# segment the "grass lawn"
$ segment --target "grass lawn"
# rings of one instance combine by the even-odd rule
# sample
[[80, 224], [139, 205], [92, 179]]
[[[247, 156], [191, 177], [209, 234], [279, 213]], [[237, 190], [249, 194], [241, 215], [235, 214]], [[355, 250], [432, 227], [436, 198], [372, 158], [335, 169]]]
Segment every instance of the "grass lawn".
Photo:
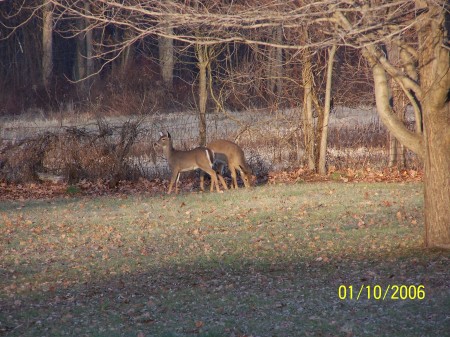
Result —
[[[178, 196], [129, 195], [97, 197], [70, 197], [61, 199], [0, 202], [0, 336], [328, 336], [450, 336], [450, 253], [423, 249], [423, 186], [418, 183], [328, 183], [268, 185], [248, 190], [228, 191], [224, 193], [185, 193]], [[354, 291], [350, 300], [350, 285]]]

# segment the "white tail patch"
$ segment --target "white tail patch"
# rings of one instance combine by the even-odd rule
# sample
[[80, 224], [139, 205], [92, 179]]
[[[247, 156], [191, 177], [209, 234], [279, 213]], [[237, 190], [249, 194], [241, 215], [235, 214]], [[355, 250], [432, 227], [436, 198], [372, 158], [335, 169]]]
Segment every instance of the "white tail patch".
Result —
[[[209, 149], [205, 149], [207, 158], [208, 158], [209, 163], [211, 168], [213, 167], [213, 161], [211, 157], [210, 158], [210, 154], [208, 150]], [[213, 155], [214, 155], [212, 151], [211, 151]]]

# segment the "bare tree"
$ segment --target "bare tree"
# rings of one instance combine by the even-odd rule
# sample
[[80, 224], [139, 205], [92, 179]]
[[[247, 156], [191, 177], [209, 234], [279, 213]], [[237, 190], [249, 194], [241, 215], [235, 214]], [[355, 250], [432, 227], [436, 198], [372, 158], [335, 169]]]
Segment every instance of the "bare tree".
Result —
[[[361, 22], [362, 26], [350, 21], [347, 15], [341, 11], [337, 12], [335, 17], [347, 34], [354, 36], [353, 42], [363, 48], [363, 53], [372, 66], [377, 108], [383, 122], [397, 139], [424, 159], [425, 167], [425, 244], [429, 247], [437, 247], [450, 248], [450, 214], [447, 209], [450, 202], [450, 120], [450, 103], [448, 99], [450, 84], [450, 66], [448, 38], [444, 19], [448, 13], [448, 4], [443, 1], [419, 1], [400, 4], [401, 17], [397, 11], [391, 11], [384, 20], [397, 24], [388, 26], [379, 24], [379, 19], [389, 5], [373, 7], [364, 6], [359, 10], [366, 13], [366, 19]], [[392, 111], [390, 100], [388, 74], [400, 85], [409, 99], [412, 106], [423, 114], [424, 134], [411, 132]], [[402, 39], [398, 42], [409, 55], [405, 58], [416, 62], [405, 64], [404, 70], [390, 63], [381, 50], [380, 44], [391, 34], [402, 36], [404, 31], [412, 32], [415, 38], [412, 42], [417, 44], [415, 49], [409, 40]], [[368, 27], [377, 27], [369, 32]], [[411, 74], [419, 73], [417, 78]], [[390, 6], [398, 6], [398, 3]]]

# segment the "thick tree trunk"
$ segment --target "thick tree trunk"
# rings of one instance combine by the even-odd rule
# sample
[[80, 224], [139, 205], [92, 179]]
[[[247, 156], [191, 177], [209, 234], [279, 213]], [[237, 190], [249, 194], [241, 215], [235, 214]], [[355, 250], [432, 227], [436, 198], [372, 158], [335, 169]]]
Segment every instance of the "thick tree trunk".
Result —
[[[450, 126], [448, 122], [450, 118], [450, 104], [448, 101], [444, 106], [439, 109], [425, 106], [424, 123], [424, 132], [426, 148], [425, 165], [424, 190], [425, 208], [425, 245], [428, 247], [442, 247], [450, 249], [450, 213], [449, 209], [450, 203], [450, 136], [449, 134]], [[443, 122], [447, 116], [447, 123]]]
[[52, 42], [53, 26], [53, 14], [52, 5], [50, 1], [44, 0], [43, 11], [43, 17], [42, 40], [43, 44], [42, 67], [42, 78], [44, 87], [48, 90], [50, 83], [52, 72], [53, 64], [52, 60], [53, 54]]
[[161, 73], [164, 85], [167, 90], [172, 91], [173, 87], [173, 79], [174, 59], [173, 55], [174, 55], [173, 39], [167, 36], [173, 35], [173, 29], [169, 27], [164, 28], [166, 36], [161, 36], [158, 38], [159, 54], [159, 58]]
[[450, 59], [449, 52], [444, 46], [448, 34], [445, 30], [445, 12], [437, 5], [428, 5], [428, 12], [423, 14], [427, 20], [421, 20], [421, 24], [418, 28], [419, 34], [419, 58], [421, 86], [425, 94], [422, 101], [425, 148], [425, 176], [424, 180], [425, 192], [425, 243], [427, 247], [440, 247], [450, 249], [450, 214], [449, 210], [450, 200], [450, 103], [448, 99], [450, 84]]
[[[281, 94], [282, 90], [283, 63], [283, 48], [269, 47], [268, 74], [268, 81], [267, 83], [268, 87], [268, 91], [273, 94]], [[273, 29], [273, 39], [274, 43], [281, 44], [283, 40], [283, 36], [282, 27], [280, 26]]]

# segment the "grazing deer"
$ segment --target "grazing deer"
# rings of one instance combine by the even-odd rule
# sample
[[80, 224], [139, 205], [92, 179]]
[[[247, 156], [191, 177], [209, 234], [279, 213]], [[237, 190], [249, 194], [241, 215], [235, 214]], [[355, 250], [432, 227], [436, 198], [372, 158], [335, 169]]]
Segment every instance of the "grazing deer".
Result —
[[[211, 191], [213, 191], [215, 184], [217, 192], [221, 192], [219, 186], [216, 173], [213, 169], [213, 153], [209, 148], [201, 147], [186, 151], [179, 151], [174, 149], [173, 146], [172, 139], [169, 133], [165, 135], [160, 131], [160, 139], [154, 144], [161, 147], [168, 162], [169, 167], [172, 173], [171, 180], [169, 185], [168, 194], [170, 194], [174, 183], [176, 182], [175, 189], [176, 193], [178, 193], [178, 183], [181, 172], [191, 171], [198, 168], [207, 173], [211, 176]], [[203, 171], [201, 174], [201, 179], [203, 182]], [[203, 184], [201, 184], [201, 190], [203, 190]]]
[[[235, 143], [227, 140], [223, 140], [219, 139], [211, 142], [206, 146], [214, 152], [215, 162], [218, 166], [218, 170], [221, 174], [224, 165], [228, 165], [232, 177], [234, 188], [236, 189], [238, 188], [237, 179], [237, 175], [236, 170], [239, 170], [242, 179], [244, 183], [245, 187], [249, 188], [251, 185], [254, 178], [253, 174], [251, 169], [246, 162], [243, 150]], [[225, 184], [223, 178], [219, 173], [219, 177], [222, 183]]]

